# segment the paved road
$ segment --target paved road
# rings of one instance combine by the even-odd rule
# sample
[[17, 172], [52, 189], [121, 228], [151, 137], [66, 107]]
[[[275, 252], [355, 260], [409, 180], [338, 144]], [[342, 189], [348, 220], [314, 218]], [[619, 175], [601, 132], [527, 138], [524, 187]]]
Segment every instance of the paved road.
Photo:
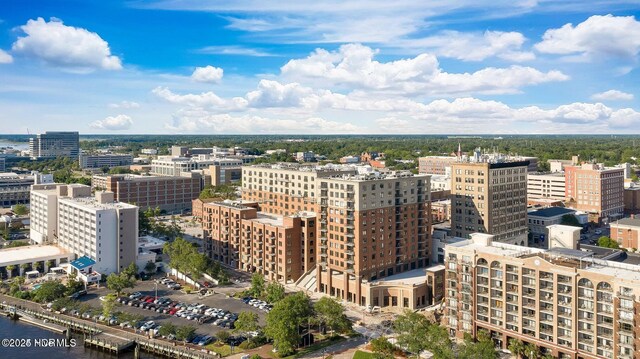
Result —
[[351, 338], [329, 346], [323, 349], [316, 352], [310, 353], [300, 357], [300, 358], [311, 359], [324, 358], [329, 355], [336, 357], [341, 354], [342, 354], [350, 358], [354, 355], [349, 353], [362, 345], [366, 343], [366, 339], [360, 335], [359, 337]]

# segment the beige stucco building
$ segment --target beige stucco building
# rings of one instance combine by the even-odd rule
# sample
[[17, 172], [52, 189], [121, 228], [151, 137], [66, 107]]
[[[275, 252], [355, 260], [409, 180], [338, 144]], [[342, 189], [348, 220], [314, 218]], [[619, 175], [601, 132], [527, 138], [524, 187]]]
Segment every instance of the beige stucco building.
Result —
[[639, 330], [636, 324], [639, 319], [640, 303], [637, 298], [640, 294], [640, 270], [637, 266], [593, 258], [593, 253], [569, 248], [552, 248], [548, 250], [521, 247], [493, 241], [493, 237], [485, 234], [474, 234], [470, 240], [446, 245], [446, 321], [451, 334], [459, 338], [466, 332], [475, 336], [479, 330], [487, 330], [498, 345], [506, 349], [511, 339], [518, 339], [525, 343], [531, 343], [557, 358], [640, 358]]

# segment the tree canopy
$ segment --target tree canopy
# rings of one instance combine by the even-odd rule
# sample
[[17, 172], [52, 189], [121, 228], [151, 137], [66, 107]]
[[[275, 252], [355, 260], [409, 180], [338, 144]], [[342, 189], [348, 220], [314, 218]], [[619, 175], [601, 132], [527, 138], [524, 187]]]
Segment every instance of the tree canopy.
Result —
[[621, 248], [620, 247], [618, 243], [618, 242], [606, 236], [603, 236], [598, 239], [597, 244], [598, 246], [603, 247], [617, 249]]
[[274, 341], [274, 348], [276, 348], [281, 356], [285, 356], [293, 352], [301, 339], [300, 326], [307, 324], [313, 313], [310, 298], [300, 291], [296, 293], [288, 296], [275, 304], [273, 308], [267, 315], [267, 324], [265, 328], [265, 334]]

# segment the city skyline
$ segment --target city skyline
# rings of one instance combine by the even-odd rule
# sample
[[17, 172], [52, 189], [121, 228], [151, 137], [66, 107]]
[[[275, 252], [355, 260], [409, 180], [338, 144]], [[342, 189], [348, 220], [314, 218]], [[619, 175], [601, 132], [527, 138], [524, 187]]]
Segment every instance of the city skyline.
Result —
[[268, 4], [246, 0], [232, 3], [217, 1], [136, 1], [100, 3], [57, 1], [5, 2], [0, 20], [0, 133], [36, 133], [48, 130], [76, 130], [82, 133], [217, 134], [242, 134], [307, 133], [311, 134], [568, 133], [630, 133], [640, 122], [637, 76], [640, 47], [640, 7], [631, 1], [514, 1], [416, 4], [410, 1], [390, 4], [381, 1]]

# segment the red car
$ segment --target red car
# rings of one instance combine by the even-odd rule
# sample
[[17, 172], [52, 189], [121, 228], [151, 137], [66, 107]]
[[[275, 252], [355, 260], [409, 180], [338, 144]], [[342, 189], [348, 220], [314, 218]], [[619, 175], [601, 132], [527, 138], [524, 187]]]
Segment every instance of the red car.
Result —
[[153, 298], [150, 296], [145, 296], [139, 299], [141, 302], [146, 302], [149, 298]]
[[147, 303], [153, 303], [155, 299], [154, 297], [150, 297], [146, 300], [144, 301]]
[[180, 309], [178, 308], [172, 308], [168, 313], [168, 314], [173, 315]]

